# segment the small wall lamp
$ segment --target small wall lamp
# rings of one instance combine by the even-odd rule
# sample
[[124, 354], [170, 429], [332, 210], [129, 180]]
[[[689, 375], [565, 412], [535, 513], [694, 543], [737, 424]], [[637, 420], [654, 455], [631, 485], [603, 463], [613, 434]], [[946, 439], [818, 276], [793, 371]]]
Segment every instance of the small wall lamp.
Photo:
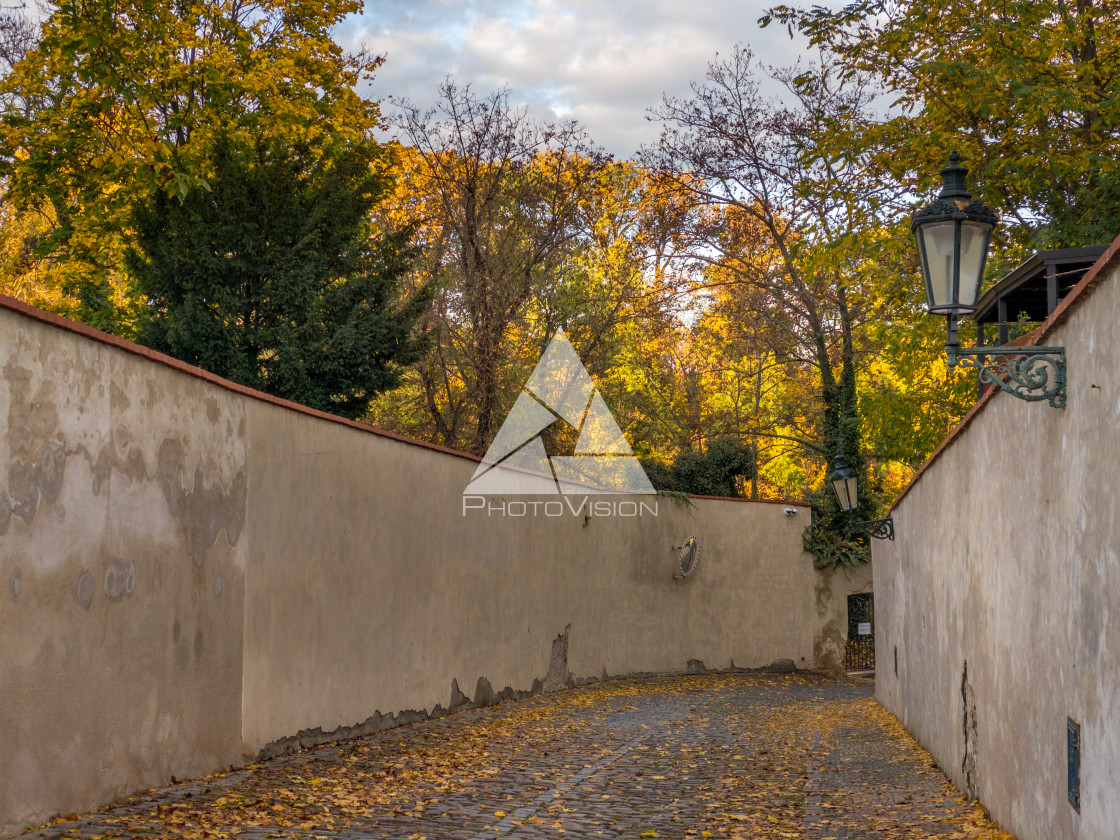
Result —
[[864, 521], [854, 521], [854, 511], [858, 503], [858, 477], [856, 471], [847, 465], [842, 456], [836, 456], [833, 471], [828, 475], [828, 480], [832, 485], [841, 510], [853, 518], [851, 525], [854, 530], [866, 533], [873, 538], [894, 540], [895, 536], [893, 518], [889, 517], [884, 519]]
[[957, 339], [958, 319], [975, 311], [992, 231], [1000, 220], [992, 208], [978, 200], [973, 200], [966, 184], [968, 169], [960, 164], [961, 158], [954, 150], [942, 171], [943, 187], [938, 199], [914, 215], [911, 227], [916, 239], [929, 312], [946, 315], [948, 319], [947, 362], [950, 369], [958, 365], [977, 368], [981, 383], [995, 385], [1021, 399], [1029, 401], [1048, 400], [1051, 406], [1061, 408], [1066, 404], [1066, 365], [1064, 349], [1060, 346], [1034, 347], [1001, 346], [961, 349]]

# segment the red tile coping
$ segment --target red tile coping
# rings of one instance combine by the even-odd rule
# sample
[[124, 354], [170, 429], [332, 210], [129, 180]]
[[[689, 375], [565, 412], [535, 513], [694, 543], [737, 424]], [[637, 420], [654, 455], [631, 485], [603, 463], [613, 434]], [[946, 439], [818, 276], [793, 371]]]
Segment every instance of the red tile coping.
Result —
[[150, 360], [208, 382], [226, 390], [304, 414], [412, 445], [477, 462], [483, 460], [472, 454], [419, 440], [327, 413], [238, 384], [165, 354], [81, 323], [27, 304], [9, 296], [0, 294], [0, 307], [101, 343]]
[[[1036, 330], [1009, 343], [1021, 346], [1038, 346], [1051, 334], [1056, 327], [1068, 319], [1072, 311], [1089, 297], [1092, 290], [1103, 280], [1111, 268], [1120, 266], [1120, 236], [1118, 236], [1101, 255], [1081, 279], [1059, 303], [1055, 309]], [[962, 434], [975, 418], [999, 391], [993, 386], [988, 386], [982, 396], [925, 461], [892, 503], [888, 513], [894, 511], [902, 500], [936, 459]]]
[[776, 499], [753, 499], [742, 497], [729, 497], [700, 494], [688, 494], [690, 498], [712, 500], [739, 502], [748, 502], [770, 504], [778, 504], [789, 507], [795, 507], [812, 508], [812, 503], [805, 501], [800, 501]]
[[[324, 412], [241, 385], [165, 354], [81, 323], [30, 305], [9, 296], [0, 294], [0, 307], [42, 323], [48, 324], [134, 355], [142, 356], [154, 362], [203, 380], [226, 390], [251, 398], [323, 420], [347, 426], [365, 432], [406, 444], [476, 462], [483, 461], [480, 457], [470, 453], [412, 438]], [[751, 501], [792, 506], [808, 506], [805, 502], [781, 500], [754, 500], [739, 498], [693, 495], [692, 498], [747, 502]]]

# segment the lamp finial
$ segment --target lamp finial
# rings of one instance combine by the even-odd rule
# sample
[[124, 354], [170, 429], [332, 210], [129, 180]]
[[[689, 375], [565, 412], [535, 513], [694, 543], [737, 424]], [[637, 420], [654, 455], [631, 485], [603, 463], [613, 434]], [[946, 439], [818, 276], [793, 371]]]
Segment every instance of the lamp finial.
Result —
[[948, 164], [940, 170], [943, 181], [943, 187], [939, 199], [956, 199], [971, 200], [971, 194], [968, 190], [966, 180], [969, 169], [961, 164], [962, 158], [954, 148], [948, 158]]

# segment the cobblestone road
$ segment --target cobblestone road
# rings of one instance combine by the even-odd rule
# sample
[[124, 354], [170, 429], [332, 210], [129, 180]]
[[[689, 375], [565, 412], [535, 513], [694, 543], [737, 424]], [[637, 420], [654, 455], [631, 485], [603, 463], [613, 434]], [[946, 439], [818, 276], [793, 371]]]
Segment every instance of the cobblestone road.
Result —
[[375, 838], [490, 840], [497, 838], [785, 838], [855, 840], [864, 838], [1007, 837], [990, 829], [975, 806], [964, 803], [929, 758], [871, 698], [873, 687], [869, 679], [745, 672], [616, 680], [445, 717], [264, 762], [232, 772], [148, 792], [94, 814], [59, 822], [24, 836], [37, 839], [106, 837]]

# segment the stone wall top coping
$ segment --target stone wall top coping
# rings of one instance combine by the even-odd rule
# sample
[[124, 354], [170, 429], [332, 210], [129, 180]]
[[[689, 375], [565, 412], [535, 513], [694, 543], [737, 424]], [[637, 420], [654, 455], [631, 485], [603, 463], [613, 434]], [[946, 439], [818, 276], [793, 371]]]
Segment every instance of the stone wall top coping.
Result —
[[[1057, 327], [1069, 318], [1073, 310], [1090, 297], [1092, 290], [1105, 279], [1110, 269], [1120, 264], [1120, 235], [1106, 249], [1073, 289], [1060, 301], [1055, 309], [1036, 330], [1009, 343], [1019, 346], [1040, 346]], [[894, 511], [903, 499], [935, 461], [956, 441], [1000, 390], [990, 385], [953, 430], [943, 439], [902, 490], [891, 505], [888, 513]]]
[[[30, 319], [74, 333], [94, 341], [149, 360], [210, 383], [225, 390], [286, 409], [409, 445], [479, 463], [483, 459], [471, 453], [420, 440], [328, 413], [239, 384], [163, 353], [54, 313], [36, 307], [9, 296], [0, 294], [0, 307]], [[807, 507], [808, 502], [779, 499], [754, 500], [743, 498], [711, 496], [689, 494], [691, 498], [741, 502], [748, 502]]]

